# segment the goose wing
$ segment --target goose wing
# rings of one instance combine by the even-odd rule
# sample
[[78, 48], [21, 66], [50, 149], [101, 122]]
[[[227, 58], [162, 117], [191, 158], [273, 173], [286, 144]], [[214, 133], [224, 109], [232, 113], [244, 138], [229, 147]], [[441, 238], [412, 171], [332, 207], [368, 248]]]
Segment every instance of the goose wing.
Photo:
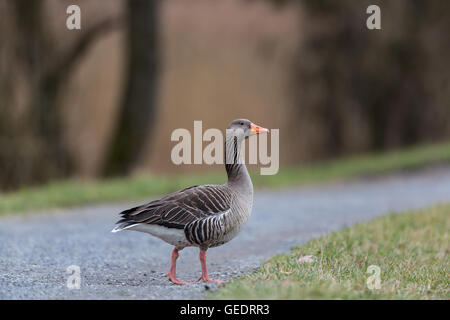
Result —
[[228, 190], [222, 185], [206, 185], [202, 186], [195, 186], [189, 187], [168, 195], [158, 200], [152, 201], [146, 204], [126, 210], [120, 213], [122, 219], [116, 223], [120, 225], [116, 229], [122, 229], [132, 225], [140, 223], [147, 224], [155, 224], [173, 228], [183, 229], [189, 223], [211, 216], [220, 214], [229, 210], [231, 206], [231, 198]]

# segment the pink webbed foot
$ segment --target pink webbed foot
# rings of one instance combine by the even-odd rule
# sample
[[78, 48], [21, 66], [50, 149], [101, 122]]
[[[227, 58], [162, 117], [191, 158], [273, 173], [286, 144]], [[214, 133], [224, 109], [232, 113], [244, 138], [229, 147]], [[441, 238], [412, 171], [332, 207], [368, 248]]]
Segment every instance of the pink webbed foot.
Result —
[[197, 281], [198, 282], [200, 281], [205, 282], [213, 282], [219, 285], [224, 283], [224, 282], [220, 280], [208, 278], [210, 277], [207, 274], [206, 276], [202, 275]]
[[219, 285], [223, 283], [223, 281], [212, 279], [209, 277], [208, 272], [206, 266], [206, 251], [200, 250], [200, 259], [202, 271], [202, 275], [197, 281], [209, 282], [213, 282]]
[[179, 255], [178, 252], [179, 250], [176, 248], [174, 248], [172, 252], [171, 262], [170, 271], [164, 276], [167, 276], [172, 283], [179, 285], [189, 284], [193, 284], [193, 282], [184, 282], [176, 278], [176, 261]]
[[167, 274], [166, 275], [173, 284], [180, 285], [190, 284], [194, 284], [194, 282], [184, 282], [180, 280], [177, 277], [176, 279], [176, 275], [172, 274], [170, 274], [170, 272]]

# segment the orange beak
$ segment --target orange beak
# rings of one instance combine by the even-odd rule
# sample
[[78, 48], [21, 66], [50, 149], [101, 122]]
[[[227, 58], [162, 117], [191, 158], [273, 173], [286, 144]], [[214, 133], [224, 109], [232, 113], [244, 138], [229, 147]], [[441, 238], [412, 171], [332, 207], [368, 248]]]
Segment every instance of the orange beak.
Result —
[[257, 134], [264, 133], [264, 132], [268, 133], [269, 131], [268, 129], [261, 127], [255, 124], [251, 123], [251, 133], [252, 135]]

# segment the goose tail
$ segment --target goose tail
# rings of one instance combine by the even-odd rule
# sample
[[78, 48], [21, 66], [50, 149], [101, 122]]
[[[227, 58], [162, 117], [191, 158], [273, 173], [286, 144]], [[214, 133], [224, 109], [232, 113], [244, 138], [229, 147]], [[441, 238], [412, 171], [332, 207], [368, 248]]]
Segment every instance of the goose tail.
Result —
[[113, 229], [110, 231], [113, 233], [120, 232], [118, 231], [126, 230], [133, 227], [134, 225], [135, 227], [138, 223], [123, 222], [118, 225]]

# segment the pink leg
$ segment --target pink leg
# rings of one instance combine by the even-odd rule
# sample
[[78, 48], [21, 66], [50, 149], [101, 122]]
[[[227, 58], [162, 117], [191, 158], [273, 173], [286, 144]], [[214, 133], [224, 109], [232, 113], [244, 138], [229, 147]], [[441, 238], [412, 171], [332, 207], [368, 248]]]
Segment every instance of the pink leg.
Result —
[[174, 248], [172, 252], [171, 260], [171, 264], [169, 272], [166, 275], [172, 283], [180, 285], [185, 284], [190, 284], [192, 283], [183, 282], [176, 278], [176, 261], [179, 255], [178, 252], [179, 250], [176, 248]]
[[202, 280], [204, 282], [216, 282], [214, 283], [220, 284], [223, 282], [219, 280], [210, 279], [208, 274], [206, 264], [206, 251], [204, 251], [200, 250], [200, 259], [202, 272], [202, 276], [196, 281], [198, 281]]

